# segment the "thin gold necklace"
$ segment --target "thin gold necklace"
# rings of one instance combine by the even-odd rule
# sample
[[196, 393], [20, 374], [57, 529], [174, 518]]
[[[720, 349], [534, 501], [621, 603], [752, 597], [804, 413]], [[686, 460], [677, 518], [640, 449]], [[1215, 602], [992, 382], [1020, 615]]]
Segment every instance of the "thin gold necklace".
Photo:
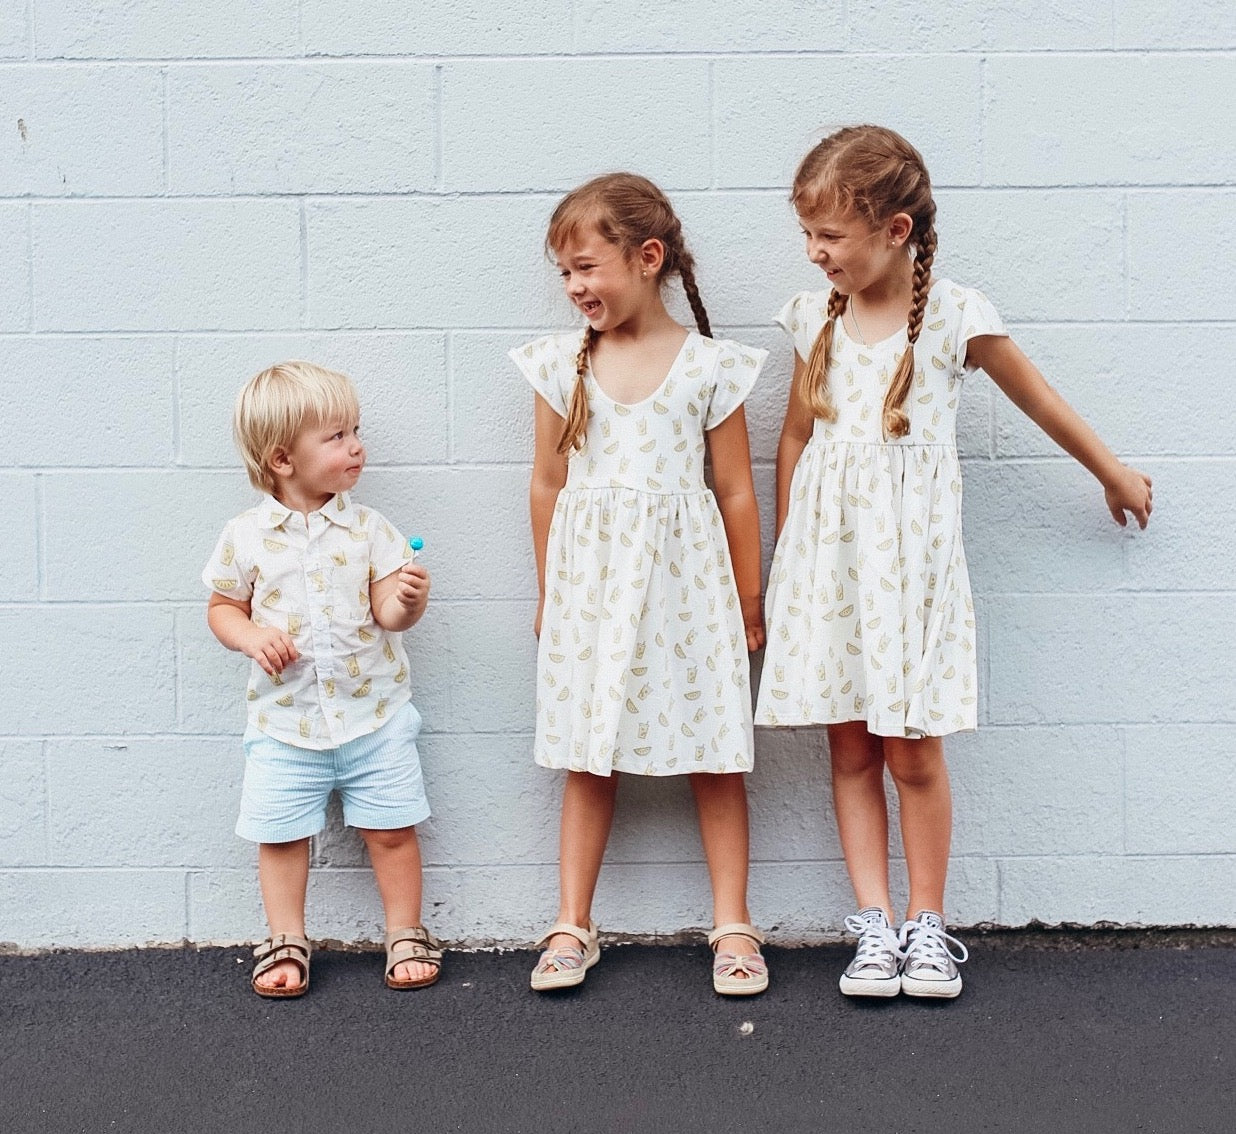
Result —
[[850, 301], [847, 306], [851, 317], [851, 321], [857, 336], [860, 345], [868, 346], [868, 344], [857, 319], [856, 310], [856, 303], [852, 295]]

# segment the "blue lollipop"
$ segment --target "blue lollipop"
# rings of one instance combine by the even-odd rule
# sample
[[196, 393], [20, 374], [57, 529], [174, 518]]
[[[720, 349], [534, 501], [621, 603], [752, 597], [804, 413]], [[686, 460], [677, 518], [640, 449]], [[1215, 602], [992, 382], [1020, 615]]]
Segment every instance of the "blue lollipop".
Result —
[[408, 539], [408, 545], [412, 553], [412, 561], [416, 560], [418, 552], [424, 548], [424, 541], [420, 536], [415, 536]]

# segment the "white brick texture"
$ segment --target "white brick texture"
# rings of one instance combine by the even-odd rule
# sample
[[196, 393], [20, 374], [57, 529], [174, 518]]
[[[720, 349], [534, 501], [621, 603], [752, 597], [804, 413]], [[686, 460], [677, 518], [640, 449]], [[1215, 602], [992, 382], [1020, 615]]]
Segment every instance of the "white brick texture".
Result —
[[[573, 322], [542, 240], [560, 192], [605, 169], [632, 168], [658, 179], [677, 205], [715, 332], [772, 350], [747, 407], [766, 567], [771, 554], [776, 455], [793, 356], [770, 319], [794, 291], [825, 284], [805, 258], [787, 187], [806, 148], [832, 126], [870, 120], [900, 128], [924, 153], [938, 192], [938, 273], [986, 292], [1027, 354], [1120, 456], [1154, 476], [1155, 516], [1146, 533], [1112, 525], [1099, 486], [980, 374], [967, 382], [959, 421], [967, 547], [979, 619], [980, 731], [947, 742], [956, 803], [948, 914], [955, 924], [1236, 925], [1230, 810], [1236, 783], [1236, 569], [1231, 551], [1236, 520], [1236, 299], [1227, 279], [1235, 258], [1236, 167], [1224, 108], [1236, 100], [1236, 33], [1229, 0], [1189, 4], [877, 0], [660, 4], [649, 0], [424, 0], [232, 0], [188, 5], [162, 0], [21, 0], [0, 6], [0, 419], [6, 426], [0, 485], [10, 526], [0, 559], [0, 944], [27, 948], [247, 941], [264, 931], [252, 847], [232, 835], [242, 771], [244, 657], [223, 650], [207, 631], [199, 573], [224, 520], [253, 501], [229, 435], [233, 398], [246, 377], [283, 357], [311, 358], [355, 376], [370, 463], [359, 495], [425, 543], [434, 599], [408, 641], [433, 818], [423, 826], [428, 922], [452, 943], [526, 945], [554, 912], [560, 776], [533, 766], [536, 577], [526, 509], [534, 398], [505, 355], [510, 346]], [[785, 944], [836, 938], [853, 902], [832, 811], [823, 731], [761, 731], [751, 788], [753, 916]], [[606, 931], [641, 936], [707, 928], [710, 902], [690, 793], [684, 781], [625, 782], [595, 912]], [[312, 853], [310, 932], [354, 942], [379, 939], [382, 915], [362, 845], [334, 807]], [[906, 886], [894, 804], [892, 871], [898, 901]], [[676, 284], [670, 309], [690, 318]]]

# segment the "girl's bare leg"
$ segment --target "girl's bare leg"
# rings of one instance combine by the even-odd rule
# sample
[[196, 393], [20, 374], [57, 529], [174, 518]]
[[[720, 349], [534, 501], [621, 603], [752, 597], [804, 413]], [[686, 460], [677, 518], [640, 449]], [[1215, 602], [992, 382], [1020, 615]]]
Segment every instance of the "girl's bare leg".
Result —
[[[614, 816], [617, 788], [617, 774], [606, 777], [583, 772], [570, 771], [564, 789], [560, 830], [560, 903], [557, 920], [586, 928], [590, 925], [592, 902]], [[556, 934], [547, 943], [549, 948], [580, 948], [581, 942], [566, 934]]]
[[[713, 898], [713, 924], [750, 923], [747, 901], [749, 858], [749, 829], [745, 776], [741, 773], [724, 774], [696, 773], [689, 776], [696, 804], [702, 843], [709, 871]], [[753, 947], [750, 939], [740, 936], [725, 936], [716, 942], [716, 951], [742, 955], [751, 953]]]
[[852, 721], [829, 726], [828, 731], [834, 804], [839, 835], [849, 874], [859, 908], [876, 907], [883, 909], [892, 923], [892, 910], [889, 885], [888, 818], [884, 781], [885, 760], [882, 739], [868, 732], [864, 721]]
[[919, 739], [883, 738], [884, 755], [899, 796], [902, 839], [906, 858], [910, 889], [907, 916], [913, 916], [924, 909], [944, 914], [944, 898], [951, 839], [951, 793], [941, 737], [926, 737]]

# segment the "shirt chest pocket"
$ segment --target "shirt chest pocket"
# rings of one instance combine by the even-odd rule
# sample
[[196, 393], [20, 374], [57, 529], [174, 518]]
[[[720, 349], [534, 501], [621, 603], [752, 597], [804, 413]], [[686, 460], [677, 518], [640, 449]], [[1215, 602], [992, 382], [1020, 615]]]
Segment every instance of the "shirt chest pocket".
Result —
[[326, 585], [336, 608], [337, 614], [352, 621], [363, 622], [370, 618], [370, 564], [366, 546], [355, 548], [343, 548], [335, 550], [326, 557], [323, 569], [327, 576]]

